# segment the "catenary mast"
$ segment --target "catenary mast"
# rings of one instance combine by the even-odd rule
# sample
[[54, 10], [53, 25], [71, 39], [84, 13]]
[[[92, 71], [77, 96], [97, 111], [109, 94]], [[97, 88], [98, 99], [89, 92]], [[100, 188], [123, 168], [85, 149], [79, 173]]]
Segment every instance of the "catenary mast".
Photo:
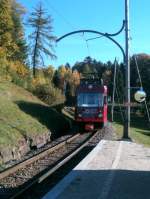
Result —
[[129, 134], [130, 124], [130, 63], [129, 46], [130, 35], [129, 33], [130, 29], [129, 31], [129, 0], [125, 0], [125, 56], [126, 54], [125, 59], [125, 90], [125, 118], [124, 129], [123, 136], [124, 138], [128, 138]]

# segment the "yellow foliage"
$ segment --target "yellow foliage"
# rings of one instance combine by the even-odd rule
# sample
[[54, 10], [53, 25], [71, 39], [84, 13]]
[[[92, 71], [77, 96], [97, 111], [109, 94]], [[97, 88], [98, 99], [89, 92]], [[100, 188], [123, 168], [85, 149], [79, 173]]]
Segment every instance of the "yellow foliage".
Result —
[[73, 76], [73, 81], [75, 85], [79, 85], [80, 83], [80, 73], [76, 70], [74, 70], [72, 74]]
[[66, 67], [62, 65], [62, 66], [59, 67], [58, 71], [61, 77], [64, 77], [67, 71]]
[[0, 81], [7, 80], [7, 81], [11, 80], [11, 78], [9, 74], [7, 72], [7, 68], [8, 62], [6, 58], [6, 52], [4, 48], [0, 47]]
[[68, 68], [67, 70], [66, 68], [66, 73], [64, 75], [64, 79], [69, 82], [73, 81], [72, 80], [72, 70]]
[[5, 48], [0, 47], [0, 59], [5, 57], [5, 53], [6, 53], [4, 49]]
[[14, 61], [16, 62], [10, 62], [10, 69], [14, 71], [21, 76], [24, 77], [28, 74], [29, 71], [28, 70], [25, 66], [25, 65], [18, 61]]
[[0, 47], [0, 67], [2, 68], [6, 68], [7, 62], [6, 56], [6, 52], [4, 48]]
[[43, 85], [46, 84], [46, 79], [43, 77], [39, 76], [37, 77], [32, 79], [32, 82], [33, 86]]
[[49, 74], [54, 74], [54, 67], [50, 65], [49, 67], [48, 65], [47, 72]]
[[53, 78], [54, 74], [55, 71], [53, 66], [49, 65], [48, 68], [47, 68], [42, 71], [44, 71], [44, 75], [46, 79], [47, 77], [47, 82], [51, 82]]

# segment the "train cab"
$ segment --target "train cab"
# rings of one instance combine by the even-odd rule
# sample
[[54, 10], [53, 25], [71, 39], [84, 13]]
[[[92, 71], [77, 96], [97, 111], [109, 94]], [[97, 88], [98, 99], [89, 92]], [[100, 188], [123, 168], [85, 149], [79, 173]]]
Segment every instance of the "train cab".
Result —
[[92, 79], [86, 79], [82, 80], [76, 92], [76, 99], [75, 116], [75, 120], [79, 126], [83, 125], [85, 130], [92, 130], [96, 128], [98, 128], [106, 124], [107, 120], [107, 87], [101, 84], [99, 80], [95, 79], [91, 80]]

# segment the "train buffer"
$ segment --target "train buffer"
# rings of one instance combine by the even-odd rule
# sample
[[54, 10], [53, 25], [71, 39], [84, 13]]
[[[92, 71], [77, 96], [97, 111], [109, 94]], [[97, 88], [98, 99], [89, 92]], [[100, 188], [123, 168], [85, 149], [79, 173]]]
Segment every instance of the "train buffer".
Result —
[[110, 141], [102, 140], [77, 166], [48, 193], [42, 199], [104, 199], [150, 199], [150, 149], [136, 143], [128, 141]]

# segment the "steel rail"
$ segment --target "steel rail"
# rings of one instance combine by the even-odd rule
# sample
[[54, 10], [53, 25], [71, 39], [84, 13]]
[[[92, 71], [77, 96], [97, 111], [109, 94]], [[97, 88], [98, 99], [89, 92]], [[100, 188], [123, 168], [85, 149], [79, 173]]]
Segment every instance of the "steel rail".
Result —
[[79, 146], [81, 147], [79, 147], [72, 152], [65, 158], [61, 161], [55, 166], [44, 174], [44, 175], [41, 176], [38, 181], [39, 183], [41, 182], [46, 178], [53, 173], [67, 162], [78, 153], [89, 143], [87, 142], [90, 142], [93, 137], [95, 137], [97, 134], [96, 133], [91, 135], [84, 141], [84, 143]]
[[[49, 169], [38, 177], [34, 179], [30, 182], [23, 188], [12, 196], [11, 195], [10, 199], [14, 199], [19, 196], [24, 192], [28, 190], [30, 188], [35, 184], [37, 183], [41, 183], [43, 181], [51, 175], [57, 170], [70, 160], [70, 159], [76, 155], [87, 145], [88, 145], [88, 143], [98, 134], [98, 130], [96, 133], [93, 133], [87, 137], [81, 145], [80, 143], [80, 146], [73, 151], [63, 159], [61, 160], [50, 169]], [[71, 140], [68, 141], [71, 142]]]
[[18, 170], [21, 169], [26, 166], [38, 160], [39, 159], [44, 157], [51, 152], [52, 152], [57, 149], [64, 145], [65, 145], [66, 141], [67, 143], [70, 142], [79, 136], [81, 134], [77, 134], [65, 140], [60, 143], [59, 143], [54, 146], [44, 150], [28, 159], [21, 162], [11, 167], [0, 173], [0, 180], [12, 174]]

